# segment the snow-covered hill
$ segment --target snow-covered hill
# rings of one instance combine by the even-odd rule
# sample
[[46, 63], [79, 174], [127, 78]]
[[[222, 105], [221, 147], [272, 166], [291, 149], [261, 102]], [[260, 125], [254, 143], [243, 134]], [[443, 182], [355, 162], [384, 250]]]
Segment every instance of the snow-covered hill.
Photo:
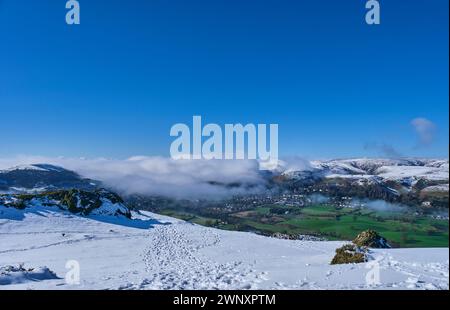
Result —
[[285, 168], [283, 174], [294, 177], [303, 171], [313, 171], [317, 174], [331, 178], [336, 177], [358, 178], [365, 177], [378, 176], [383, 179], [387, 179], [400, 181], [406, 178], [412, 178], [416, 181], [420, 179], [448, 182], [449, 178], [449, 161], [437, 159], [372, 159], [363, 158], [359, 159], [349, 159], [318, 161], [318, 160], [309, 162], [305, 169], [300, 170], [291, 168], [287, 163], [281, 163]]
[[48, 164], [31, 164], [27, 165], [21, 165], [2, 170], [0, 170], [0, 193], [34, 193], [52, 190], [77, 188], [78, 189], [91, 190], [95, 189], [99, 186], [100, 182], [83, 178], [75, 172], [65, 169], [61, 167]]
[[[379, 261], [381, 284], [373, 287], [367, 285], [365, 275], [375, 267], [366, 268], [366, 264], [330, 266], [330, 262], [337, 247], [341, 246], [342, 242], [305, 241], [283, 240], [255, 235], [250, 233], [223, 231], [205, 227], [146, 212], [133, 214], [133, 219], [95, 214], [84, 217], [50, 207], [37, 205], [21, 210], [0, 206], [0, 289], [288, 289], [365, 289], [369, 288], [386, 289], [449, 289], [449, 249], [384, 249], [372, 250], [371, 256]], [[66, 262], [76, 260], [80, 266], [80, 285], [70, 285], [65, 282]], [[10, 284], [12, 277], [15, 284]]]
[[300, 192], [320, 192], [332, 196], [348, 196], [361, 198], [380, 199], [418, 207], [423, 206], [439, 208], [447, 208], [449, 196], [448, 188], [449, 184], [449, 160], [427, 159], [343, 159], [341, 160], [311, 161], [304, 165], [303, 169], [296, 169], [285, 162], [281, 163], [282, 171], [278, 179], [282, 184], [287, 184], [289, 189], [293, 189]]

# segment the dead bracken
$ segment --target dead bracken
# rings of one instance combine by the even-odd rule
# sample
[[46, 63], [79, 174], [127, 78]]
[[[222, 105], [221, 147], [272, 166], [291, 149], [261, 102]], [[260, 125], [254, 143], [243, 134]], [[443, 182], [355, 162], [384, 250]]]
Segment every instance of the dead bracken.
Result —
[[367, 262], [367, 249], [365, 248], [361, 248], [353, 244], [346, 244], [340, 248], [336, 249], [336, 254], [331, 262], [331, 265], [340, 264], [345, 264], [360, 263]]

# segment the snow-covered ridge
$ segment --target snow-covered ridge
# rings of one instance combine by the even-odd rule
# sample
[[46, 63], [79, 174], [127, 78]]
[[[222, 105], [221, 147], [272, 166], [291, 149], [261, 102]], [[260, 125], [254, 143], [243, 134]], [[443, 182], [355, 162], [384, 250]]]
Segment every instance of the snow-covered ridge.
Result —
[[0, 170], [0, 173], [5, 173], [15, 171], [21, 171], [25, 170], [36, 171], [42, 171], [51, 172], [49, 171], [61, 172], [65, 170], [64, 168], [48, 164], [22, 164], [24, 165], [19, 165], [6, 169]]
[[303, 176], [307, 173], [322, 177], [332, 178], [363, 179], [371, 179], [377, 181], [381, 180], [388, 181], [397, 181], [414, 183], [419, 180], [438, 181], [442, 184], [448, 184], [449, 176], [449, 161], [438, 159], [368, 159], [363, 158], [359, 159], [347, 159], [337, 160], [315, 161], [309, 162], [309, 166], [302, 170], [291, 169], [287, 163], [282, 164], [285, 168], [283, 175], [294, 178]]
[[395, 178], [402, 178], [404, 174], [413, 175], [419, 177], [426, 177], [444, 180], [448, 180], [449, 164], [449, 160], [425, 159], [344, 159], [342, 160], [320, 161], [312, 161], [311, 164], [313, 168], [330, 171], [332, 173], [340, 174], [369, 175], [376, 175]]
[[70, 189], [74, 188], [86, 190], [95, 190], [100, 182], [82, 178], [78, 173], [66, 169], [62, 167], [48, 164], [31, 164], [29, 165], [21, 165], [6, 169], [0, 171], [0, 193], [14, 193], [18, 194], [35, 193], [65, 189]]
[[34, 165], [19, 165], [9, 168], [0, 170], [0, 173], [5, 173], [17, 170], [25, 170], [42, 171], [47, 171], [47, 170], [38, 166]]

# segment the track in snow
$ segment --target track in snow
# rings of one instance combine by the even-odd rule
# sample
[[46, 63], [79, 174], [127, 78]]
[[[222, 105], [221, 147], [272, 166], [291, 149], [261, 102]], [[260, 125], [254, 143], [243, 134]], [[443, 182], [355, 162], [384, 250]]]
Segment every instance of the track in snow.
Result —
[[[143, 256], [146, 267], [146, 272], [150, 275], [137, 286], [131, 286], [122, 288], [155, 289], [229, 289], [233, 288], [246, 289], [252, 289], [257, 288], [257, 284], [265, 279], [264, 274], [255, 272], [250, 265], [246, 265], [241, 261], [234, 261], [224, 264], [220, 264], [212, 261], [200, 253], [201, 249], [215, 246], [221, 242], [218, 234], [212, 230], [186, 223], [177, 223], [177, 225], [157, 226], [149, 238], [149, 244]], [[179, 228], [181, 224], [183, 227], [181, 232]]]

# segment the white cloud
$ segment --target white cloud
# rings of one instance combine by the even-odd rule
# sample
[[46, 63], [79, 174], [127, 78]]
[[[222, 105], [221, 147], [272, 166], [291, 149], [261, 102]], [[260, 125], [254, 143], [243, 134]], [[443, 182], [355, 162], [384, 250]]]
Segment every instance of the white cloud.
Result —
[[414, 128], [414, 129], [418, 136], [419, 142], [418, 140], [419, 144], [418, 146], [427, 146], [431, 144], [434, 140], [435, 133], [436, 129], [436, 125], [431, 121], [425, 118], [421, 117], [412, 119], [411, 124]]

